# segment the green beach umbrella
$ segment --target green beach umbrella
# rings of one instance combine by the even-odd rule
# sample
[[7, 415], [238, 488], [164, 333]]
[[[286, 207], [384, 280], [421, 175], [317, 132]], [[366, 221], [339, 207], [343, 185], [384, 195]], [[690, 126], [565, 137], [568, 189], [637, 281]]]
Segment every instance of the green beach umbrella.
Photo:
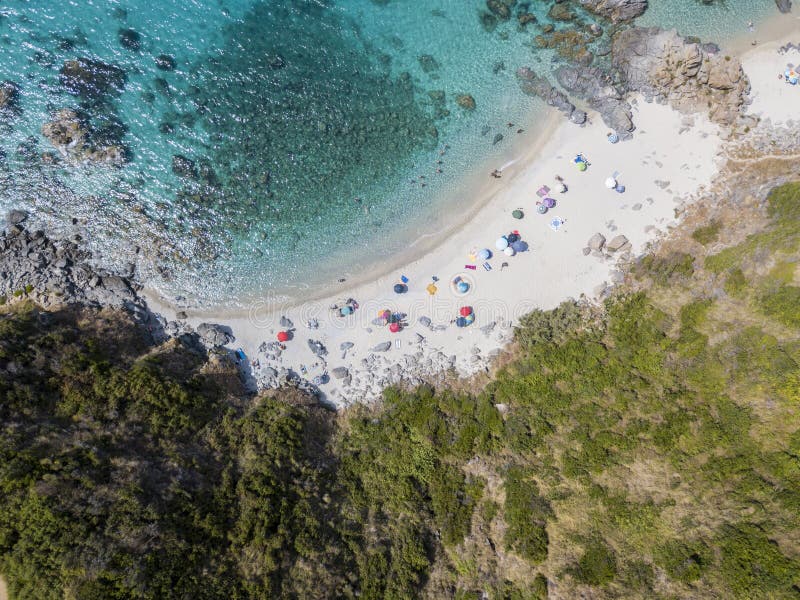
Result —
[[522, 219], [524, 216], [524, 212], [518, 209], [512, 212], [512, 216], [516, 219]]

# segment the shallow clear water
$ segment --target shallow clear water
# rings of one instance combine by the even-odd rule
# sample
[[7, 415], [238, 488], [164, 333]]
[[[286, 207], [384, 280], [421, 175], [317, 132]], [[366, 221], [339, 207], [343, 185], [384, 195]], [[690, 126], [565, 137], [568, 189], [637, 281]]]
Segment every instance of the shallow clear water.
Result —
[[[21, 89], [20, 113], [7, 121], [0, 145], [6, 157], [0, 172], [0, 208], [27, 207], [54, 226], [83, 232], [104, 261], [136, 261], [141, 277], [171, 296], [181, 295], [207, 305], [244, 299], [266, 291], [299, 297], [310, 287], [326, 285], [407, 247], [417, 236], [435, 232], [452, 213], [465, 210], [474, 199], [458, 198], [458, 183], [469, 172], [502, 155], [518, 137], [515, 124], [535, 122], [546, 110], [520, 93], [513, 74], [520, 65], [547, 72], [560, 58], [533, 45], [536, 26], [520, 27], [515, 19], [483, 22], [484, 0], [161, 0], [78, 1], [11, 0], [0, 6], [0, 79], [17, 81]], [[124, 144], [129, 158], [124, 167], [42, 164], [38, 157], [52, 148], [39, 132], [54, 110], [79, 107], [91, 124], [96, 144]], [[682, 32], [719, 40], [740, 30], [743, 23], [775, 8], [773, 1], [729, 1], [709, 8], [694, 0], [653, 0], [646, 22], [679, 26]], [[72, 94], [58, 77], [64, 61], [78, 58], [97, 60], [122, 68], [126, 80], [121, 88]], [[528, 9], [545, 25], [550, 3], [533, 2]], [[470, 94], [476, 103], [473, 111], [457, 105], [458, 94]], [[155, 59], [162, 54], [174, 59], [174, 70], [159, 69]], [[187, 158], [183, 175], [172, 172], [175, 155]], [[590, 50], [607, 43], [602, 37], [590, 43]]]

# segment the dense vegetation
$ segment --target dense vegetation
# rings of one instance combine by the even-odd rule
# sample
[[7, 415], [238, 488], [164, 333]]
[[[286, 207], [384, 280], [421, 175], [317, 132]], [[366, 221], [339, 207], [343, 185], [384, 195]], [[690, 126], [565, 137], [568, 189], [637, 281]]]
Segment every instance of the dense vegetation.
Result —
[[514, 355], [482, 391], [471, 394], [422, 387], [413, 391], [388, 390], [381, 407], [359, 407], [339, 417], [288, 391], [254, 400], [243, 397], [231, 368], [175, 341], [155, 349], [123, 318], [85, 311], [46, 313], [19, 303], [0, 318], [0, 487], [0, 568], [14, 598], [457, 598], [528, 599], [578, 596], [590, 590], [593, 598], [800, 598], [800, 272], [800, 185], [787, 185], [770, 194], [762, 229], [720, 251], [726, 230], [722, 221], [695, 232], [692, 254], [668, 252], [647, 257], [634, 268], [635, 281], [598, 310], [567, 303], [553, 311], [531, 313], [520, 326]]

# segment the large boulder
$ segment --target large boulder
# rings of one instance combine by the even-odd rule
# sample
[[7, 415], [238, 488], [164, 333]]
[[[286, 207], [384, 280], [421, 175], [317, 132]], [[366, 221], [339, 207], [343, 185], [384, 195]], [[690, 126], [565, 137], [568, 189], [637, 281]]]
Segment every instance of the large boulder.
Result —
[[196, 332], [205, 343], [212, 347], [223, 346], [234, 341], [235, 337], [231, 333], [229, 328], [216, 324], [202, 323], [196, 328]]
[[606, 247], [609, 252], [615, 252], [619, 250], [628, 244], [628, 240], [626, 236], [622, 235], [617, 235], [608, 242]]
[[631, 20], [642, 15], [648, 7], [648, 0], [579, 0], [582, 6], [586, 9], [594, 13], [610, 20], [616, 23]]
[[675, 108], [686, 113], [708, 111], [711, 120], [724, 125], [731, 125], [737, 119], [749, 93], [750, 85], [738, 59], [715, 52], [711, 52], [699, 43], [680, 36], [675, 30], [665, 31], [658, 28], [641, 28], [635, 27], [621, 31], [614, 36], [612, 47], [612, 63], [620, 74], [627, 89], [641, 93], [649, 100], [665, 101]]

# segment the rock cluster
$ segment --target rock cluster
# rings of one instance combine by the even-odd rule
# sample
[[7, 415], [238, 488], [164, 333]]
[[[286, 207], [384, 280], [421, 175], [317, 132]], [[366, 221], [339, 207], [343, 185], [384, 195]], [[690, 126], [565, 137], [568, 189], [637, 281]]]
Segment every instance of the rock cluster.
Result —
[[570, 93], [586, 101], [592, 109], [598, 111], [606, 125], [615, 131], [622, 138], [629, 137], [634, 128], [631, 106], [625, 99], [624, 90], [619, 89], [614, 83], [611, 74], [597, 67], [590, 67], [562, 66], [556, 72], [556, 77], [559, 84]]
[[569, 100], [565, 94], [550, 84], [547, 78], [539, 76], [530, 68], [524, 67], [517, 70], [516, 76], [523, 93], [541, 98], [550, 106], [554, 107], [558, 110], [563, 113], [573, 122], [577, 124], [583, 124], [586, 120], [586, 113], [577, 109]]
[[648, 7], [648, 0], [579, 0], [581, 5], [586, 9], [596, 14], [608, 19], [616, 23], [631, 20], [642, 15]]
[[658, 28], [645, 28], [635, 27], [621, 31], [615, 35], [612, 45], [612, 63], [619, 73], [627, 90], [642, 93], [646, 99], [667, 102], [675, 108], [687, 113], [708, 111], [711, 120], [724, 125], [732, 125], [740, 115], [740, 109], [745, 103], [751, 87], [739, 61], [734, 57], [721, 55], [695, 41], [682, 37], [675, 31], [665, 31]]
[[135, 284], [125, 277], [95, 267], [90, 263], [91, 253], [80, 247], [77, 240], [52, 240], [41, 230], [31, 231], [25, 228], [26, 213], [12, 210], [7, 217], [7, 229], [0, 234], [0, 297], [5, 302], [21, 296], [33, 297], [44, 308], [64, 304], [79, 303], [92, 306], [126, 308], [138, 314], [145, 314], [144, 303], [137, 297]]
[[110, 145], [94, 144], [92, 140], [92, 130], [86, 119], [76, 111], [68, 108], [57, 111], [54, 115], [52, 120], [44, 124], [41, 129], [43, 135], [58, 151], [65, 160], [74, 163], [83, 163], [88, 162], [101, 164], [120, 165], [126, 161], [126, 151], [122, 145]]

